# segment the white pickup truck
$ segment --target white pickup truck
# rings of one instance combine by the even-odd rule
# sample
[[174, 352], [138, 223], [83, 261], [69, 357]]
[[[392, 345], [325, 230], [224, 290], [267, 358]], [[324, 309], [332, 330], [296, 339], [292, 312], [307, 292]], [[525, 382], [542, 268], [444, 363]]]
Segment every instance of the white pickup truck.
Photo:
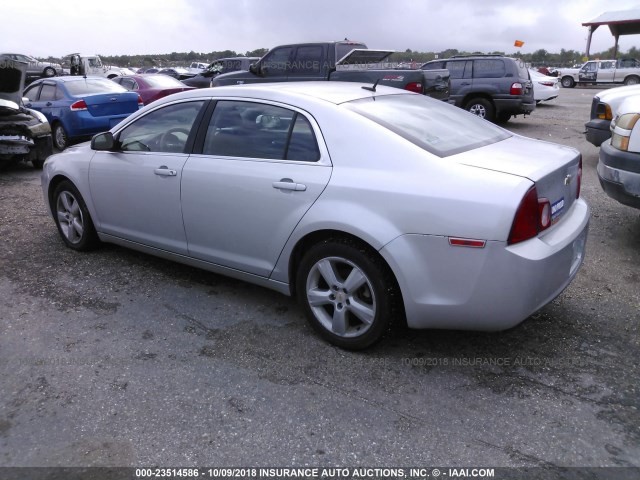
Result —
[[103, 76], [109, 78], [113, 78], [118, 76], [135, 74], [132, 70], [125, 68], [110, 66], [104, 66], [99, 56], [97, 55], [87, 55], [76, 53], [70, 54], [65, 57], [65, 64], [70, 64], [69, 71], [70, 75]]
[[577, 84], [615, 84], [634, 85], [640, 83], [640, 62], [634, 59], [623, 59], [619, 60], [594, 60], [586, 62], [581, 68], [563, 69], [559, 69], [558, 76], [563, 87], [568, 88], [572, 88]]

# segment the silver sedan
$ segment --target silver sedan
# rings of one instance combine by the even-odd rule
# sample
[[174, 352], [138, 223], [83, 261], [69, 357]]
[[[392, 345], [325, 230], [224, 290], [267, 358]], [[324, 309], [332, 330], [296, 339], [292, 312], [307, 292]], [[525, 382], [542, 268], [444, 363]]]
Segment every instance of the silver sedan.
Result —
[[579, 197], [582, 168], [580, 153], [572, 148], [520, 137], [445, 103], [397, 89], [338, 82], [307, 82], [223, 87], [184, 92], [160, 100], [130, 116], [112, 130], [46, 160], [42, 178], [43, 193], [64, 242], [72, 249], [89, 250], [103, 240], [268, 287], [287, 295], [296, 295], [312, 326], [328, 341], [343, 348], [360, 349], [371, 345], [404, 320], [409, 327], [499, 330], [515, 326], [559, 295], [577, 273], [583, 261], [589, 216], [588, 205]]

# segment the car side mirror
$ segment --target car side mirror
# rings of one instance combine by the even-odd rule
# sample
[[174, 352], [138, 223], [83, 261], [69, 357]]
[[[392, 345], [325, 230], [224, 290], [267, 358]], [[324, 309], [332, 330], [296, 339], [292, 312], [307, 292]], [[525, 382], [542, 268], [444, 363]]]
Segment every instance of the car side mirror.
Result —
[[98, 151], [112, 151], [115, 149], [116, 143], [112, 133], [108, 131], [109, 132], [100, 133], [94, 136], [91, 141], [91, 149]]
[[260, 63], [259, 62], [257, 63], [251, 64], [249, 67], [249, 71], [254, 74], [257, 75], [261, 75], [264, 73]]

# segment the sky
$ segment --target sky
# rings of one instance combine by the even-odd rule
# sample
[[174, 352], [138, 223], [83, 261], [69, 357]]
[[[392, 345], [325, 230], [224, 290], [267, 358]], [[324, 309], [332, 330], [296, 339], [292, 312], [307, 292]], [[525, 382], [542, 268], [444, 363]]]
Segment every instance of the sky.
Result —
[[[559, 54], [560, 49], [585, 51], [588, 29], [580, 24], [589, 21], [606, 11], [640, 9], [640, 0], [536, 0], [527, 2], [507, 0], [179, 0], [55, 0], [0, 0], [1, 19], [17, 19], [3, 24], [0, 30], [0, 51], [29, 54], [40, 58], [59, 57], [75, 52], [106, 55], [158, 54], [176, 52], [206, 52], [232, 50], [241, 53], [260, 48], [268, 48], [287, 43], [349, 39], [362, 41], [371, 48], [438, 52], [447, 49], [488, 52], [494, 51], [531, 53], [540, 49]], [[607, 27], [600, 27], [593, 35], [591, 52], [604, 51], [614, 45], [614, 39]], [[640, 35], [620, 37], [620, 50], [625, 51], [633, 46], [640, 47]], [[520, 49], [513, 46], [516, 39], [526, 42]]]

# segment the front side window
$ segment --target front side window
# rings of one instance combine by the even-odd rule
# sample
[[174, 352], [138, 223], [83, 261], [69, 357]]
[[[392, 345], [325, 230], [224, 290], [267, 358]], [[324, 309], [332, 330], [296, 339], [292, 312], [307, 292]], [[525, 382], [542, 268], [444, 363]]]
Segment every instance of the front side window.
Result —
[[121, 151], [184, 153], [187, 141], [195, 120], [204, 102], [200, 101], [192, 101], [167, 106], [154, 111], [138, 119], [119, 133], [118, 139]]
[[508, 132], [461, 109], [421, 95], [398, 94], [366, 98], [345, 103], [344, 106], [379, 124], [410, 142], [439, 157], [445, 157], [501, 141], [511, 136]]
[[291, 56], [293, 48], [291, 47], [284, 47], [273, 50], [265, 57], [261, 64], [262, 71], [265, 75], [276, 76], [282, 76], [286, 75], [290, 65]]
[[203, 154], [208, 155], [282, 160], [317, 161], [320, 157], [316, 139], [310, 123], [303, 115], [291, 110], [271, 105], [252, 102], [232, 101], [221, 101], [217, 104], [211, 119], [204, 142]]
[[471, 61], [448, 61], [445, 68], [449, 70], [451, 79], [456, 79], [471, 78]]
[[47, 84], [43, 84], [42, 89], [40, 95], [40, 101], [51, 101], [56, 99], [56, 86], [54, 85]]
[[30, 87], [24, 92], [23, 96], [27, 98], [29, 101], [33, 102], [37, 100], [38, 93], [40, 88], [40, 85], [35, 85]]

